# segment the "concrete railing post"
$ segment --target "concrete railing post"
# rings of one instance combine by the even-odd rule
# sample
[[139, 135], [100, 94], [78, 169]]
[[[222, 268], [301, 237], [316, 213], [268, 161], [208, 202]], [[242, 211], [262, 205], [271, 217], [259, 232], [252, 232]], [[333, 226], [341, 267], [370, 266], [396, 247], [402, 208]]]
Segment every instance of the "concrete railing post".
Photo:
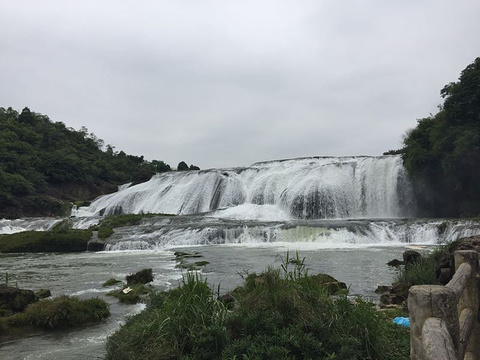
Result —
[[479, 269], [479, 257], [477, 252], [469, 250], [470, 251], [456, 251], [454, 254], [455, 268], [456, 272], [462, 264], [467, 263], [470, 265], [472, 270], [466, 284], [465, 289], [459, 297], [458, 306], [458, 311], [459, 317], [465, 309], [470, 308], [473, 312], [473, 318], [474, 320], [471, 329], [470, 335], [466, 344], [461, 344], [462, 347], [466, 349], [466, 351], [474, 354], [478, 357], [480, 357], [480, 331], [480, 325], [477, 320], [478, 316], [479, 302], [479, 292], [477, 280], [477, 276]]
[[429, 318], [437, 318], [442, 319], [455, 347], [454, 351], [458, 353], [459, 333], [459, 325], [457, 307], [457, 294], [450, 288], [438, 285], [424, 285], [420, 286], [412, 286], [409, 291], [408, 301], [408, 305], [410, 316], [411, 338], [411, 352], [410, 356], [411, 360], [421, 360], [426, 359], [425, 349], [423, 344], [422, 331], [425, 321]]

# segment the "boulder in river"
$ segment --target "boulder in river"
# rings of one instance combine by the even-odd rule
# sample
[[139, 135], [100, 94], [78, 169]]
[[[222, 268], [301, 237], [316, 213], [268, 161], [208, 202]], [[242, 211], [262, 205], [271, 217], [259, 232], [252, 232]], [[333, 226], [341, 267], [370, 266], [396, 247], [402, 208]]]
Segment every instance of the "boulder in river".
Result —
[[134, 274], [126, 276], [127, 284], [127, 285], [136, 284], [146, 284], [154, 280], [153, 279], [152, 269], [144, 269]]
[[35, 295], [33, 291], [29, 290], [21, 289], [13, 287], [4, 286], [0, 286], [0, 316], [2, 313], [6, 315], [13, 313], [22, 311], [30, 304], [34, 303], [39, 300]]
[[410, 250], [406, 250], [403, 254], [403, 262], [405, 266], [409, 266], [412, 265], [420, 260], [422, 257], [420, 253], [414, 250], [408, 249]]

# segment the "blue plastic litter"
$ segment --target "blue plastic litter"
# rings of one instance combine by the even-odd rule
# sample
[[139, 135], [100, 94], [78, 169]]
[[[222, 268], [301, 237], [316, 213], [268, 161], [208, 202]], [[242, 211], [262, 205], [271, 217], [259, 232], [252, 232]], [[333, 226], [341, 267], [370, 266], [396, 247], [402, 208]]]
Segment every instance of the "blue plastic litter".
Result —
[[401, 325], [405, 327], [410, 327], [410, 319], [407, 317], [397, 317], [393, 319], [393, 322], [398, 325]]

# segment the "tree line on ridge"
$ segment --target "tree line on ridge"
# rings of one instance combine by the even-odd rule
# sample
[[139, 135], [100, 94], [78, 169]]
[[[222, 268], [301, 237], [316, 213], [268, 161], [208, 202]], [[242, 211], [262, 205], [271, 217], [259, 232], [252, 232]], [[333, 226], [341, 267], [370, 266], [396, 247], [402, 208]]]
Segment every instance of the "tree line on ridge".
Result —
[[[143, 156], [128, 155], [123, 151], [114, 151], [114, 147], [110, 145], [105, 146], [103, 141], [83, 127], [78, 131], [68, 127], [62, 122], [53, 122], [45, 115], [33, 112], [27, 106], [20, 113], [13, 109], [0, 107], [0, 218], [4, 217], [8, 218], [26, 216], [57, 215], [65, 211], [69, 201], [90, 200], [102, 194], [115, 191], [118, 185], [133, 181], [135, 183], [146, 181], [156, 173], [171, 171], [171, 167], [162, 160], [146, 161]], [[178, 170], [200, 170], [197, 166], [187, 164], [183, 161], [178, 164]]]

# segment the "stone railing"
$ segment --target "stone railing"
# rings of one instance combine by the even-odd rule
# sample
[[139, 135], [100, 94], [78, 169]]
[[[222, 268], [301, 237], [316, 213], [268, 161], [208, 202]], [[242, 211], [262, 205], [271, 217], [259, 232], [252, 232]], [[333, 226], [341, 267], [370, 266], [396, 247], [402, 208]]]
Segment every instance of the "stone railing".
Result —
[[410, 359], [415, 360], [480, 360], [480, 325], [478, 321], [479, 297], [479, 288], [477, 284], [479, 266], [478, 253], [474, 251], [456, 251], [454, 255], [455, 267], [455, 273], [452, 279], [446, 286], [432, 285], [412, 286], [409, 291], [408, 304], [410, 319], [411, 334]]

